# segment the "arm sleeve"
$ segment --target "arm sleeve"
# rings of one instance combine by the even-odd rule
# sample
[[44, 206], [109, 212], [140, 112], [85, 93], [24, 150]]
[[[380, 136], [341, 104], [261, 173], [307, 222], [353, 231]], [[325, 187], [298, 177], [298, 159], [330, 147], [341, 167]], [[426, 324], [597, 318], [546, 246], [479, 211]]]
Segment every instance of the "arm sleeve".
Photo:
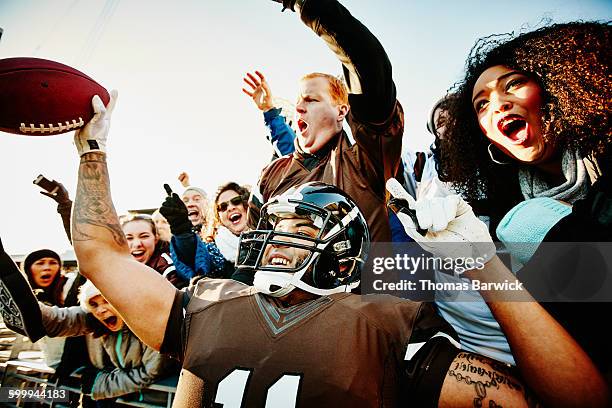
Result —
[[72, 243], [71, 234], [71, 214], [72, 204], [73, 204], [71, 200], [67, 201], [68, 202], [58, 204], [57, 211], [60, 215], [62, 220], [65, 232], [69, 241]]
[[170, 244], [170, 253], [178, 275], [187, 281], [196, 275], [196, 255], [200, 246], [202, 243], [198, 236], [192, 232], [181, 234], [173, 235]]
[[142, 359], [143, 364], [129, 369], [117, 368], [109, 372], [105, 371], [100, 371], [96, 377], [92, 387], [91, 394], [94, 400], [115, 397], [138, 391], [148, 386], [168, 372], [173, 363], [167, 358], [158, 353], [149, 347], [145, 347]]
[[71, 337], [83, 335], [93, 331], [88, 322], [87, 313], [79, 306], [67, 307], [48, 306], [42, 303], [39, 303], [41, 311], [43, 325], [49, 337]]
[[392, 67], [386, 52], [374, 35], [345, 8], [335, 0], [304, 0], [301, 10], [301, 20], [325, 41], [343, 65], [344, 75], [348, 86], [350, 110], [347, 119], [357, 146], [356, 152], [361, 173], [366, 176], [374, 191], [382, 199], [388, 195], [384, 187], [385, 180], [396, 175], [400, 160], [404, 121], [402, 106], [396, 99], [396, 91], [392, 76]]
[[360, 120], [375, 123], [382, 123], [390, 116], [394, 109], [396, 94], [395, 86], [392, 79], [392, 67], [385, 50], [377, 39], [362, 23], [352, 16], [348, 10], [335, 0], [304, 0], [301, 9], [301, 20], [327, 43], [342, 64], [345, 77], [349, 92], [349, 101], [354, 115]]
[[293, 153], [295, 149], [294, 142], [296, 136], [294, 132], [288, 124], [283, 116], [281, 116], [281, 109], [277, 108], [273, 108], [263, 113], [265, 125], [269, 128], [270, 133], [268, 138], [272, 144], [277, 155], [282, 156]]
[[[203, 243], [204, 250], [202, 254], [196, 255], [196, 276], [207, 276], [213, 278], [226, 278], [231, 277], [234, 272], [234, 268], [229, 269], [226, 272], [226, 265], [227, 261], [219, 249], [214, 241], [212, 242]], [[207, 268], [206, 270], [200, 266], [203, 262]], [[233, 263], [229, 264], [233, 266]]]

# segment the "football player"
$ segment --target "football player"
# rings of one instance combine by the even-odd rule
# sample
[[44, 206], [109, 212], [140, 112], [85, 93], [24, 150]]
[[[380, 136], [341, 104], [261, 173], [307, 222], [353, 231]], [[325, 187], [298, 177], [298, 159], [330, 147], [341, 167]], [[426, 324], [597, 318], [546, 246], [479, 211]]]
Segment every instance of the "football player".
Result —
[[[369, 246], [369, 233], [365, 219], [353, 201], [336, 187], [315, 182], [293, 188], [264, 205], [258, 229], [242, 235], [238, 267], [255, 269], [255, 288], [230, 280], [201, 279], [186, 290], [178, 291], [147, 266], [132, 259], [111, 203], [104, 152], [84, 153], [80, 166], [73, 236], [82, 272], [98, 285], [137, 335], [151, 346], [181, 358], [183, 367], [174, 406], [252, 406], [271, 407], [402, 406], [533, 405], [533, 400], [515, 369], [479, 355], [459, 351], [454, 331], [428, 304], [387, 297], [358, 296], [348, 292], [359, 284], [360, 274]], [[508, 336], [513, 351], [530, 358], [517, 360], [527, 383], [553, 406], [580, 404], [602, 407], [605, 401], [601, 378], [590, 361], [561, 328], [533, 303], [522, 302], [520, 315], [506, 308], [499, 317], [501, 325], [520, 324], [523, 336]], [[535, 340], [552, 353], [529, 354]], [[499, 274], [497, 263], [492, 259], [482, 273]], [[89, 211], [92, 203], [104, 211]], [[130, 276], [131, 285], [125, 285], [125, 276]], [[527, 335], [537, 329], [537, 337]]]
[[[478, 355], [459, 352], [453, 347], [454, 333], [429, 305], [391, 298], [379, 303], [347, 293], [359, 283], [359, 273], [369, 245], [369, 231], [359, 208], [340, 190], [329, 185], [307, 184], [272, 199], [264, 207], [259, 228], [242, 237], [238, 265], [255, 270], [255, 288], [229, 280], [202, 279], [186, 290], [179, 291], [152, 269], [132, 259], [112, 203], [105, 149], [116, 92], [106, 109], [98, 96], [91, 101], [97, 116], [83, 129], [75, 133], [75, 144], [81, 158], [73, 221], [73, 241], [82, 274], [89, 278], [121, 315], [135, 334], [153, 348], [182, 357], [183, 369], [177, 392], [176, 406], [212, 405], [216, 403], [225, 406], [395, 406], [405, 401], [417, 405], [462, 406], [476, 404], [527, 406], [531, 401], [526, 389], [507, 367]], [[607, 395], [602, 378], [586, 355], [556, 322], [534, 302], [509, 302], [505, 306], [490, 308], [502, 327], [519, 327], [508, 338], [524, 380], [545, 403], [552, 406], [575, 405], [604, 406]], [[474, 237], [483, 238], [472, 211], [457, 211], [457, 218], [448, 223], [450, 228], [460, 227], [463, 239], [470, 239], [470, 225], [477, 228]], [[475, 277], [486, 282], [487, 274], [499, 280], [503, 265], [494, 256]], [[430, 247], [436, 234], [426, 237]], [[130, 276], [130, 285], [125, 285], [125, 276]]]

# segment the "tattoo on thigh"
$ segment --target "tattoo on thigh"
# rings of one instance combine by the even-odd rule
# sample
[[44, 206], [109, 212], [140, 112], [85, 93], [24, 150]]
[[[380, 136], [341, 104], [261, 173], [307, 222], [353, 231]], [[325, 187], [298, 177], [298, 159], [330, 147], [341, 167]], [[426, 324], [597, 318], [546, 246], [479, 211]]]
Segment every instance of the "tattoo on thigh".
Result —
[[[473, 403], [473, 407], [482, 407], [484, 399], [487, 397], [487, 389], [492, 388], [499, 389], [502, 385], [512, 390], [524, 392], [522, 385], [517, 382], [513, 377], [508, 367], [501, 364], [471, 353], [458, 353], [454, 367], [448, 370], [448, 375], [455, 378], [457, 382], [462, 382], [474, 386], [475, 396]], [[494, 401], [490, 399], [487, 407], [502, 407]]]
[[[483, 407], [483, 401], [487, 395], [487, 388], [493, 387], [498, 388], [500, 387], [493, 382], [489, 381], [484, 382], [480, 381], [476, 381], [472, 380], [470, 376], [465, 376], [460, 373], [456, 372], [452, 369], [450, 369], [447, 375], [454, 377], [459, 382], [464, 382], [469, 385], [474, 385], [476, 395], [473, 401], [473, 407]], [[492, 400], [490, 400], [488, 404], [490, 408], [495, 407], [503, 407], [499, 405]]]
[[100, 153], [89, 153], [82, 158], [79, 169], [79, 179], [73, 214], [73, 221], [74, 229], [73, 240], [87, 241], [94, 238], [86, 232], [84, 227], [89, 226], [101, 227], [109, 231], [117, 245], [126, 245], [126, 240], [117, 218], [110, 195], [109, 179], [105, 156]]

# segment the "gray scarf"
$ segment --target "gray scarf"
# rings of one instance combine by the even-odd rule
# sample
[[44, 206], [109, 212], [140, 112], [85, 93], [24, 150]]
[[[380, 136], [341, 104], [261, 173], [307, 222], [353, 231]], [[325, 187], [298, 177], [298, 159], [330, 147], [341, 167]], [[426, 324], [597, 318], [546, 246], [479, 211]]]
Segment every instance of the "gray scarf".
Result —
[[529, 199], [539, 197], [549, 197], [557, 200], [561, 200], [572, 204], [578, 200], [586, 196], [590, 183], [586, 167], [583, 160], [577, 152], [564, 151], [562, 158], [562, 170], [566, 180], [562, 185], [554, 186], [547, 182], [535, 166], [528, 166], [519, 168], [519, 180], [521, 191], [525, 199]]

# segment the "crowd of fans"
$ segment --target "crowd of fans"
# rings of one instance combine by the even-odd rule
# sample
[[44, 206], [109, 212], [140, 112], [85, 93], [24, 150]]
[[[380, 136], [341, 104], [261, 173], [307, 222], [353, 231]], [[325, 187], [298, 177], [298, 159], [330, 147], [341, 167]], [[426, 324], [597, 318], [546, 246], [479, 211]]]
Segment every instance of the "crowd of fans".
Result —
[[[564, 258], [542, 242], [610, 241], [612, 237], [612, 195], [609, 116], [612, 87], [609, 63], [610, 23], [563, 23], [508, 37], [494, 36], [479, 41], [468, 57], [465, 76], [433, 107], [427, 126], [434, 138], [430, 152], [402, 151], [404, 117], [391, 74], [391, 62], [375, 37], [335, 0], [282, 3], [290, 9], [298, 7], [302, 21], [326, 41], [344, 65], [345, 80], [315, 72], [301, 78], [294, 130], [274, 103], [271, 88], [261, 71], [246, 74], [244, 91], [262, 112], [274, 153], [255, 186], [244, 186], [232, 181], [222, 184], [213, 195], [191, 184], [186, 172], [177, 177], [185, 189], [180, 195], [165, 187], [168, 194], [154, 215], [132, 214], [120, 217], [116, 229], [109, 220], [104, 234], [115, 238], [99, 238], [92, 226], [83, 223], [85, 200], [78, 195], [74, 206], [61, 182], [54, 193], [43, 193], [55, 200], [69, 239], [73, 240], [83, 274], [61, 272], [62, 260], [50, 249], [33, 250], [20, 265], [40, 304], [46, 337], [42, 339], [45, 358], [59, 381], [67, 381], [76, 367], [61, 356], [89, 364], [80, 371], [85, 405], [105, 406], [121, 395], [152, 403], [160, 396], [141, 390], [162, 377], [178, 374], [177, 356], [186, 365], [200, 366], [186, 337], [208, 308], [207, 278], [237, 281], [242, 286], [210, 286], [219, 299], [252, 287], [276, 300], [281, 314], [315, 298], [349, 290], [358, 293], [360, 257], [350, 251], [357, 233], [361, 242], [416, 242], [431, 253], [447, 255], [440, 242], [467, 244], [497, 266], [493, 241], [501, 241], [513, 260], [511, 270], [533, 295], [551, 287], [544, 301], [500, 306], [486, 293], [466, 291], [462, 298], [449, 301], [440, 298], [415, 315], [415, 325], [429, 321], [468, 354], [503, 363], [482, 363], [497, 376], [525, 382], [519, 388], [526, 403], [534, 398], [525, 389], [529, 388], [548, 405], [559, 406], [590, 398], [586, 405], [605, 406], [612, 377], [612, 354], [607, 340], [587, 316], [609, 315], [612, 302], [566, 302], [586, 284], [609, 288], [610, 278], [601, 254], [589, 254], [589, 263], [573, 259], [570, 267], [560, 268]], [[365, 226], [334, 247], [337, 256], [301, 269], [288, 257], [274, 262], [295, 266], [290, 274], [266, 269], [262, 262], [268, 248], [255, 244], [270, 229], [283, 228], [286, 234], [300, 228], [271, 210], [273, 204], [299, 219], [309, 206], [308, 197], [332, 193], [338, 208], [354, 206]], [[415, 326], [428, 346], [416, 354], [439, 364], [442, 353], [450, 356], [440, 378], [414, 373], [414, 400], [455, 404], [445, 379], [452, 377], [472, 390], [474, 385], [446, 369], [462, 357], [427, 339], [434, 334]], [[116, 96], [107, 108], [93, 104], [100, 119], [75, 135], [90, 141], [107, 131]], [[392, 193], [406, 205], [397, 214], [389, 209], [386, 182], [395, 177], [405, 191]], [[382, 405], [376, 401], [402, 401], [410, 396], [370, 396], [371, 401], [357, 403], [346, 389], [343, 396], [355, 406]], [[477, 400], [513, 401], [514, 395], [476, 390]], [[84, 166], [104, 150], [77, 145]], [[437, 282], [462, 282], [470, 279], [469, 274], [458, 276], [435, 271]], [[144, 264], [174, 285], [173, 291], [145, 273]], [[103, 263], [106, 252], [118, 257], [127, 248], [132, 259]], [[313, 218], [305, 242], [326, 229]], [[132, 306], [119, 285], [134, 286], [138, 293]], [[557, 359], [565, 352], [573, 368], [572, 381], [562, 375], [569, 366]], [[340, 230], [358, 218], [349, 209], [337, 226]], [[316, 277], [321, 264], [334, 272], [333, 279]], [[485, 389], [491, 386], [473, 372], [471, 378]], [[371, 350], [356, 346], [354, 358]], [[94, 246], [86, 246], [91, 237], [100, 245], [97, 255]], [[146, 319], [133, 317], [150, 306]], [[191, 384], [203, 394], [217, 391]], [[182, 403], [194, 402], [191, 388]], [[313, 181], [328, 185], [307, 190]], [[349, 124], [354, 142], [342, 127]], [[188, 374], [197, 378], [199, 367]], [[213, 404], [210, 395], [200, 400]]]

